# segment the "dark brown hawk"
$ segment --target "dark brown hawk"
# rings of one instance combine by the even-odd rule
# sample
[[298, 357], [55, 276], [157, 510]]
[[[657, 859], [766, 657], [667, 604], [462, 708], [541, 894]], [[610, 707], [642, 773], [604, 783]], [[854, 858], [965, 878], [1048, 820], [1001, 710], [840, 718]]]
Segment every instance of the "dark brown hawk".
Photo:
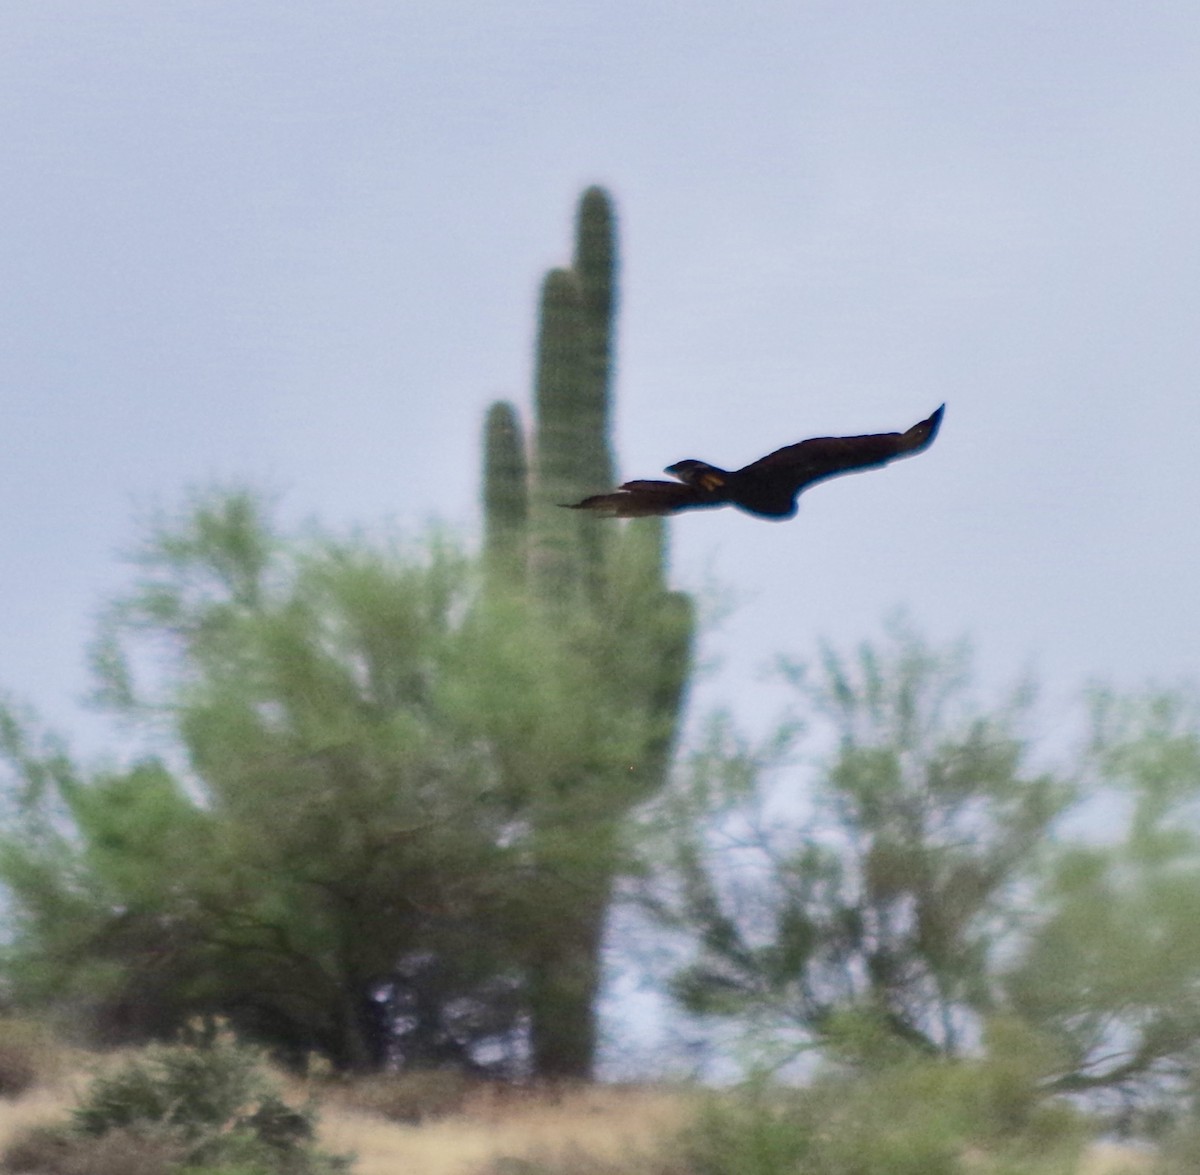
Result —
[[686, 459], [665, 469], [679, 481], [637, 480], [624, 483], [614, 492], [592, 496], [568, 506], [614, 517], [637, 517], [732, 505], [753, 515], [782, 521], [796, 514], [798, 495], [811, 485], [830, 478], [880, 466], [927, 449], [936, 437], [944, 410], [943, 404], [929, 417], [901, 433], [812, 438], [778, 450], [736, 471], [727, 471], [698, 460]]

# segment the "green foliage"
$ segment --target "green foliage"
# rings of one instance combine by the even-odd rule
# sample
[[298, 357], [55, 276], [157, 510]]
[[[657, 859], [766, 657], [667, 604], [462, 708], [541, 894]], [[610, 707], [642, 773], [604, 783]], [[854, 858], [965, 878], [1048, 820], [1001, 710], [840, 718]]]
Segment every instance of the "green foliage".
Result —
[[[344, 1069], [381, 1064], [393, 1042], [377, 991], [426, 1008], [412, 1027], [411, 1049], [440, 1049], [449, 1060], [475, 1030], [446, 1022], [451, 1005], [479, 1023], [478, 994], [508, 981], [506, 896], [494, 880], [515, 850], [502, 842], [510, 814], [488, 795], [493, 771], [482, 751], [467, 742], [447, 676], [468, 666], [462, 648], [472, 581], [465, 559], [436, 537], [418, 551], [275, 533], [262, 506], [237, 493], [199, 499], [181, 520], [157, 521], [137, 556], [141, 582], [106, 616], [99, 660], [103, 700], [132, 728], [177, 741], [174, 769], [154, 757], [92, 774], [45, 769], [28, 750], [8, 756], [16, 769], [33, 780], [0, 847], [0, 874], [13, 896], [17, 929], [5, 970], [21, 1003], [55, 1005], [109, 1041], [168, 1036], [193, 1014], [220, 1012], [296, 1061], [314, 1049]], [[503, 1035], [519, 1011], [492, 1015], [481, 1033]], [[17, 723], [25, 747], [37, 742]]]
[[[12, 896], [15, 933], [4, 960], [5, 978], [18, 1005], [54, 1008], [104, 1042], [168, 1038], [193, 1015], [221, 1014], [295, 1064], [315, 1050], [341, 1069], [375, 1069], [396, 1055], [411, 1065], [470, 1064], [480, 1042], [515, 1055], [528, 1003], [544, 995], [531, 973], [544, 943], [573, 944], [581, 999], [594, 999], [599, 938], [613, 873], [628, 863], [615, 831], [622, 809], [644, 795], [646, 748], [669, 745], [671, 726], [639, 693], [592, 669], [606, 645], [601, 623], [590, 611], [554, 625], [528, 598], [478, 590], [465, 558], [436, 536], [416, 550], [276, 532], [263, 505], [239, 493], [197, 499], [182, 519], [155, 522], [137, 556], [139, 582], [106, 615], [96, 660], [104, 704], [171, 754], [87, 773], [78, 770], [13, 711], [5, 727], [15, 816], [0, 841], [0, 876]], [[581, 906], [588, 912], [570, 935], [561, 931]]]
[[799, 794], [767, 790], [765, 779], [797, 756], [787, 728], [766, 748], [751, 748], [722, 726], [694, 762], [689, 785], [663, 805], [674, 889], [649, 895], [648, 904], [667, 924], [693, 935], [696, 955], [673, 979], [674, 995], [694, 1014], [738, 1019], [764, 1064], [785, 1064], [807, 1047], [866, 1071], [915, 1056], [973, 1057], [983, 1024], [1009, 1023], [1039, 1043], [1041, 1096], [1080, 1094], [1127, 1129], [1176, 1112], [1200, 1061], [1200, 922], [1200, 700], [1186, 689], [1124, 698], [1101, 692], [1092, 697], [1092, 738], [1068, 771], [1031, 771], [1027, 689], [986, 713], [971, 703], [965, 649], [933, 650], [900, 623], [883, 646], [865, 645], [851, 658], [826, 649], [818, 673], [792, 665], [786, 670], [817, 720], [808, 733], [829, 748]]
[[315, 1124], [312, 1111], [288, 1106], [264, 1074], [258, 1054], [220, 1038], [202, 1048], [183, 1046], [153, 1047], [116, 1070], [96, 1077], [71, 1116], [76, 1133], [99, 1138], [115, 1130], [159, 1132], [180, 1142], [187, 1165], [253, 1165], [267, 1171], [280, 1171], [295, 1175], [318, 1175], [344, 1168], [347, 1162], [314, 1151]]
[[688, 1169], [696, 1175], [965, 1175], [973, 1171], [989, 1175], [1063, 1175], [1075, 1171], [1086, 1132], [1082, 1120], [1063, 1107], [1041, 1105], [1025, 1074], [1015, 1073], [1012, 1063], [909, 1060], [864, 1075], [830, 1074], [801, 1089], [788, 1089], [756, 1079], [734, 1095], [710, 1095], [697, 1123], [690, 1127], [684, 1141]]
[[[201, 817], [156, 763], [136, 763], [128, 772], [98, 771], [92, 780], [77, 770], [46, 772], [46, 783], [27, 788], [0, 842], [0, 875], [9, 890], [14, 934], [5, 951], [4, 970], [10, 996], [17, 1005], [40, 1014], [72, 1007], [79, 1018], [87, 1018], [98, 1002], [110, 997], [153, 1020], [164, 1004], [154, 997], [141, 1006], [138, 993], [153, 991], [175, 959], [168, 943], [178, 945], [182, 927], [163, 921], [172, 901], [165, 878], [179, 878], [181, 864], [205, 849]], [[9, 756], [27, 785], [39, 775], [38, 763]], [[144, 965], [127, 969], [113, 962], [119, 956]], [[71, 835], [72, 824], [82, 830], [82, 838]], [[27, 727], [23, 737], [35, 742]]]
[[[1072, 797], [1069, 787], [1025, 768], [1026, 748], [1015, 732], [1025, 703], [1020, 697], [988, 717], [963, 704], [966, 665], [962, 649], [934, 652], [900, 624], [885, 647], [865, 646], [851, 659], [826, 649], [819, 677], [792, 665], [787, 672], [814, 714], [825, 720], [834, 750], [784, 818], [771, 818], [759, 780], [770, 763], [789, 754], [788, 732], [761, 753], [719, 744], [698, 764], [694, 781], [707, 800], [689, 805], [673, 854], [680, 899], [666, 916], [700, 935], [698, 958], [675, 981], [675, 992], [689, 1009], [703, 1014], [763, 1016], [826, 1043], [853, 1036], [925, 1051], [955, 1055], [970, 1044], [977, 1016], [992, 1009], [996, 987], [994, 960], [1012, 928], [1022, 885], [1031, 883], [1045, 848], [1045, 837]], [[727, 835], [740, 846], [717, 866], [710, 823], [715, 755], [728, 764]], [[748, 874], [760, 878], [755, 884], [726, 882]]]
[[248, 1118], [243, 1108], [261, 1098], [264, 1086], [255, 1056], [223, 1040], [203, 1050], [185, 1046], [153, 1047], [113, 1072], [96, 1076], [73, 1114], [73, 1124], [82, 1134], [101, 1135], [109, 1130], [144, 1122], [167, 1125], [189, 1142], [220, 1130], [229, 1121], [243, 1126]]
[[18, 1142], [5, 1158], [9, 1164], [34, 1162], [33, 1169], [53, 1175], [144, 1172], [148, 1175], [175, 1170], [254, 1171], [269, 1175], [328, 1175], [347, 1168], [349, 1160], [322, 1153], [314, 1147], [315, 1121], [312, 1111], [287, 1104], [263, 1071], [258, 1054], [220, 1037], [202, 1047], [155, 1047], [94, 1078], [72, 1113], [70, 1126], [37, 1130]]
[[1105, 692], [1093, 696], [1093, 735], [1085, 769], [1110, 814], [1105, 843], [1065, 843], [1043, 887], [1042, 912], [1025, 949], [1006, 977], [1007, 995], [1014, 1008], [1056, 1042], [1067, 1060], [1056, 1086], [1075, 1092], [1111, 1089], [1169, 1099], [1187, 1088], [1200, 1060], [1200, 931], [1195, 914], [1200, 900], [1200, 699], [1187, 690], [1120, 698]]
[[417, 547], [281, 533], [266, 502], [243, 489], [195, 495], [180, 513], [153, 516], [134, 555], [135, 584], [105, 611], [92, 654], [98, 699], [143, 752], [84, 771], [16, 707], [0, 707], [0, 751], [9, 766], [0, 871], [13, 911], [2, 975], [16, 1007], [48, 1007], [106, 1044], [169, 1038], [193, 1016], [222, 1016], [296, 1066], [315, 1051], [340, 1071], [472, 1063], [483, 1045], [514, 1066], [528, 1042], [541, 1075], [584, 1076], [593, 1062], [601, 939], [615, 881], [632, 866], [627, 813], [664, 784], [690, 658], [692, 619], [688, 599], [666, 589], [663, 530], [654, 523], [610, 530], [557, 505], [612, 469], [607, 441], [617, 258], [608, 196], [592, 188], [581, 204], [576, 266], [546, 278], [539, 336], [536, 443], [530, 460], [512, 407], [494, 406], [485, 430], [485, 574], [437, 534]]
[[1154, 1165], [1150, 1169], [1154, 1175], [1191, 1175], [1200, 1168], [1200, 1114], [1194, 1101], [1188, 1113], [1179, 1116], [1168, 1124], [1158, 1140], [1158, 1151]]

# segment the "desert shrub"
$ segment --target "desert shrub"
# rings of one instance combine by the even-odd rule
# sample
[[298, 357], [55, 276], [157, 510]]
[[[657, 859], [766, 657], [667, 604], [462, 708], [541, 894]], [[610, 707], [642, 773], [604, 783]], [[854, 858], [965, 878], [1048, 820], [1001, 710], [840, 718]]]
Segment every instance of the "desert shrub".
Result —
[[30, 1170], [42, 1175], [153, 1175], [169, 1171], [208, 1171], [215, 1175], [324, 1175], [347, 1168], [349, 1160], [321, 1153], [314, 1147], [315, 1123], [312, 1111], [285, 1103], [262, 1068], [259, 1054], [224, 1038], [203, 1046], [150, 1047], [112, 1071], [96, 1076], [64, 1127], [30, 1132], [10, 1147], [3, 1170]]
[[40, 1025], [26, 1020], [5, 1017], [0, 1019], [0, 1097], [11, 1098], [20, 1096], [40, 1081], [47, 1080], [56, 1070], [56, 1047], [50, 1033]]
[[73, 1123], [82, 1134], [98, 1135], [130, 1124], [152, 1122], [175, 1128], [185, 1139], [194, 1139], [227, 1122], [260, 1094], [263, 1084], [253, 1054], [222, 1041], [205, 1048], [152, 1046], [114, 1071], [96, 1076], [73, 1113]]
[[870, 1074], [826, 1076], [805, 1089], [790, 1089], [755, 1081], [736, 1093], [710, 1097], [683, 1140], [685, 1160], [695, 1175], [968, 1175], [1055, 1175], [1074, 1171], [1086, 1134], [1081, 1120], [1068, 1108], [1046, 1103], [1018, 1083], [1013, 1068], [986, 1063], [921, 1060], [899, 1063]]
[[389, 1121], [406, 1124], [414, 1124], [459, 1113], [464, 1109], [470, 1095], [480, 1087], [480, 1082], [458, 1071], [446, 1070], [426, 1070], [400, 1073], [383, 1073], [355, 1079], [345, 1084], [340, 1090], [339, 1101], [349, 1108], [381, 1117]]
[[1181, 1118], [1172, 1125], [1163, 1130], [1156, 1162], [1152, 1167], [1153, 1175], [1193, 1175], [1200, 1170], [1200, 1117], [1189, 1115]]

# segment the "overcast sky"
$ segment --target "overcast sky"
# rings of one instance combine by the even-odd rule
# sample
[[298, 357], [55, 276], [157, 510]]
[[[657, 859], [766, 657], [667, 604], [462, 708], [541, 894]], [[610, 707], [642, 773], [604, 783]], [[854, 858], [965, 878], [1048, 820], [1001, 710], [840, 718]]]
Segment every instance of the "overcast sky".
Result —
[[719, 586], [738, 606], [705, 646], [720, 663], [702, 694], [754, 711], [757, 669], [773, 655], [871, 635], [897, 604], [938, 640], [968, 632], [997, 671], [1035, 665], [1056, 689], [1099, 676], [1127, 684], [1190, 675], [1200, 663], [1196, 586], [1200, 561], [1200, 7], [1191, 0], [816, 3], [509, 0], [503, 3], [7, 0], [0, 15], [0, 348], [1, 684], [92, 750], [104, 742], [76, 704], [88, 684], [81, 652], [100, 600], [126, 580], [116, 554], [132, 540], [134, 510], [214, 480], [247, 481], [280, 493], [286, 518], [420, 528], [435, 517], [476, 535], [479, 423], [492, 398], [528, 399], [536, 291], [545, 267], [568, 260], [574, 201], [587, 183], [605, 183], [617, 199], [624, 261], [616, 436], [622, 474], [645, 477], [688, 455], [732, 467], [808, 435], [903, 429], [947, 401], [943, 434], [919, 459], [813, 489], [795, 520], [775, 525], [729, 511], [673, 521], [674, 575], [681, 587]]

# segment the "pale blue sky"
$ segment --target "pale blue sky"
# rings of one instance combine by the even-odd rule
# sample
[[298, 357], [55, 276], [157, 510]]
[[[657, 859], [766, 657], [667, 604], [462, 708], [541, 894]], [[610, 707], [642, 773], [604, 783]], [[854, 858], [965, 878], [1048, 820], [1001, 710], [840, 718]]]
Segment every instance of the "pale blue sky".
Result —
[[644, 477], [687, 455], [732, 467], [807, 435], [902, 429], [948, 402], [942, 438], [920, 459], [813, 490], [795, 521], [773, 525], [727, 511], [673, 522], [678, 584], [718, 583], [739, 605], [706, 646], [723, 664], [701, 693], [748, 716], [774, 700], [754, 674], [773, 654], [867, 636], [901, 602], [935, 638], [971, 633], [997, 672], [1034, 663], [1058, 690], [1098, 675], [1128, 684], [1197, 670], [1200, 472], [1200, 8], [1190, 1], [769, 3], [349, 2], [7, 0], [0, 18], [0, 394], [2, 398], [0, 682], [93, 751], [107, 739], [76, 705], [87, 684], [82, 652], [100, 598], [124, 581], [115, 553], [132, 539], [134, 507], [178, 501], [186, 487], [229, 478], [280, 491], [286, 517], [419, 528], [434, 517], [475, 533], [479, 422], [491, 398], [527, 400], [536, 290], [545, 267], [567, 260], [574, 201], [587, 182], [606, 183], [618, 199], [624, 260], [617, 437], [623, 474]]

